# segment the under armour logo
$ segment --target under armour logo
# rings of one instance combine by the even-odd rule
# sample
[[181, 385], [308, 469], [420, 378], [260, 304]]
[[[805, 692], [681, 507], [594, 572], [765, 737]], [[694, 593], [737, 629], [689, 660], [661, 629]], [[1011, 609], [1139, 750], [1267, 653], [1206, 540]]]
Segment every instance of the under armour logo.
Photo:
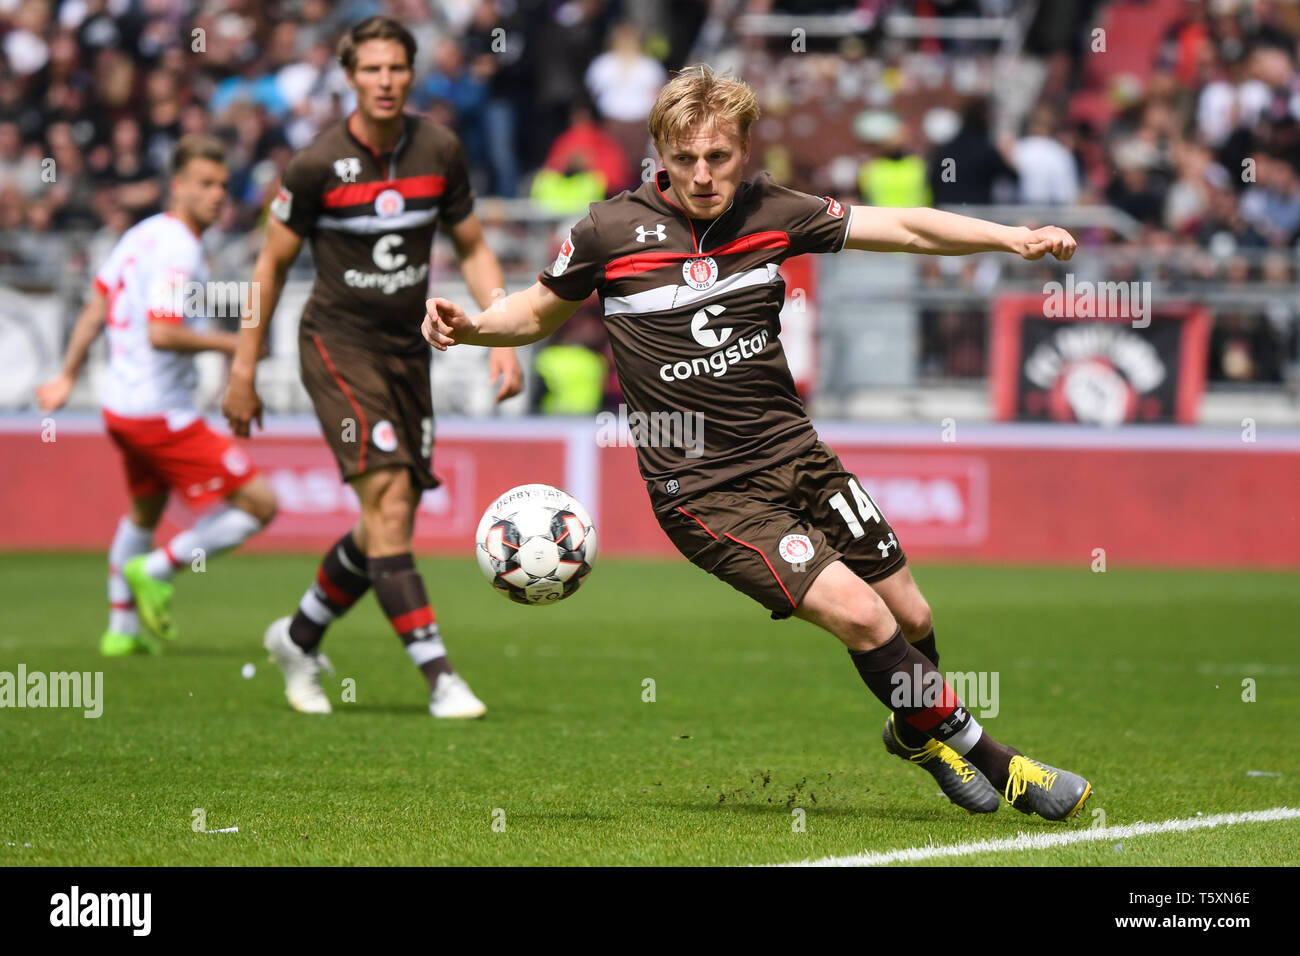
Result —
[[637, 241], [644, 244], [648, 236], [653, 236], [656, 240], [661, 241], [666, 240], [666, 228], [664, 224], [660, 223], [655, 225], [654, 230], [647, 230], [643, 225], [636, 225]]
[[877, 543], [877, 547], [881, 552], [882, 558], [887, 557], [891, 548], [897, 548], [898, 544], [895, 535], [891, 532], [888, 537], [887, 541], [883, 539]]
[[335, 160], [333, 166], [336, 176], [345, 183], [355, 183], [361, 172], [360, 160], [354, 156]]
[[666, 482], [665, 487], [666, 492], [671, 495], [675, 495], [679, 492], [680, 486], [678, 480], [674, 479], [671, 479]]
[[938, 725], [936, 729], [939, 733], [940, 739], [946, 739], [954, 735], [964, 727], [969, 719], [969, 714], [964, 707], [958, 706], [952, 714]]

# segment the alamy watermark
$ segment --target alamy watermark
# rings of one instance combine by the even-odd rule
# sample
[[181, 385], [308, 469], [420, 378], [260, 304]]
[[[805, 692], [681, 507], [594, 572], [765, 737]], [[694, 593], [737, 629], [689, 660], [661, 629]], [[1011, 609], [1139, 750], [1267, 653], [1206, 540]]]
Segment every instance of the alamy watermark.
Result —
[[134, 936], [148, 936], [151, 931], [151, 914], [152, 894], [147, 892], [95, 893], [82, 891], [78, 885], [72, 885], [69, 892], [53, 894], [50, 899], [51, 910], [49, 921], [52, 927], [117, 927], [130, 928]]
[[238, 318], [244, 327], [256, 327], [260, 321], [260, 286], [258, 282], [242, 281], [180, 281], [179, 276], [163, 277], [154, 284], [150, 298], [152, 314], [177, 318]]
[[603, 411], [596, 415], [598, 430], [595, 443], [602, 447], [635, 447], [682, 448], [686, 458], [700, 458], [704, 452], [705, 416], [703, 412], [663, 411], [645, 412], [635, 411], [629, 412], [626, 405], [620, 404], [617, 412]]
[[972, 712], [978, 707], [980, 718], [995, 718], [999, 712], [999, 690], [1000, 674], [996, 671], [962, 672], [949, 672], [945, 675], [935, 670], [926, 671], [921, 664], [915, 664], [912, 673], [897, 671], [891, 677], [890, 706], [894, 708], [928, 708], [956, 702], [946, 696], [945, 687], [950, 688], [952, 695]]
[[103, 672], [28, 672], [25, 664], [19, 664], [16, 672], [0, 671], [0, 708], [68, 708], [83, 709], [85, 718], [99, 718], [103, 711]]
[[1044, 284], [1043, 292], [1046, 297], [1043, 304], [1044, 316], [1048, 318], [1129, 318], [1133, 328], [1142, 329], [1150, 326], [1152, 303], [1152, 283], [1144, 281], [1114, 282], [1076, 281], [1073, 273], [1066, 273], [1065, 282], [1050, 281]]

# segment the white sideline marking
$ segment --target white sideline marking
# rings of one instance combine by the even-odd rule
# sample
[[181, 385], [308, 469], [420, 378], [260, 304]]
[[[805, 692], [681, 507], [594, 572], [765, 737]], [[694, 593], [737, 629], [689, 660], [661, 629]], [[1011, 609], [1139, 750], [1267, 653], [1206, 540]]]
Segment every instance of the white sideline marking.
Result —
[[778, 865], [791, 866], [876, 866], [946, 857], [960, 857], [974, 854], [1015, 850], [1039, 850], [1088, 841], [1104, 841], [1167, 832], [1178, 832], [1251, 822], [1271, 822], [1300, 818], [1300, 808], [1279, 807], [1267, 810], [1210, 815], [1152, 823], [1139, 822], [1133, 824], [1045, 834], [1022, 834], [1016, 837], [943, 846], [920, 847], [882, 852], [868, 852], [851, 856], [830, 857]]

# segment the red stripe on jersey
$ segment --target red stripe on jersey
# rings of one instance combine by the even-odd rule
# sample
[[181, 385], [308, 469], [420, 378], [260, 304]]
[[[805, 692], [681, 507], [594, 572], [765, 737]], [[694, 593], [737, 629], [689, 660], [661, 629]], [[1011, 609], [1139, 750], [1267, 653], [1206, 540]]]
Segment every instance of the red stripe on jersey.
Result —
[[797, 607], [796, 603], [775, 571], [771, 563], [764, 552], [760, 549], [735, 537], [729, 533], [724, 533], [724, 536], [733, 541], [756, 552], [762, 558], [783, 592], [790, 602], [792, 607]]
[[694, 253], [652, 252], [635, 253], [612, 260], [606, 266], [605, 275], [607, 280], [619, 279], [655, 270], [664, 266], [699, 257]]
[[103, 295], [107, 296], [110, 290], [106, 283], [98, 277], [96, 277], [93, 282], [93, 286], [94, 290]]
[[418, 628], [434, 623], [434, 616], [430, 606], [426, 605], [413, 611], [390, 618], [392, 625], [399, 636], [410, 632]]
[[372, 203], [379, 194], [387, 190], [395, 190], [407, 199], [441, 196], [445, 188], [446, 178], [440, 175], [423, 175], [392, 180], [344, 185], [328, 191], [322, 196], [322, 205], [327, 208], [338, 208]]
[[348, 608], [355, 603], [356, 599], [340, 588], [329, 579], [322, 566], [317, 568], [316, 583], [331, 602], [342, 609]]
[[170, 324], [180, 325], [184, 324], [184, 320], [182, 316], [156, 309], [151, 309], [148, 315], [148, 320], [152, 322], [162, 322]]
[[707, 253], [707, 255], [722, 255], [754, 250], [777, 249], [789, 247], [790, 241], [787, 233], [780, 231], [763, 231], [740, 237], [724, 244]]
[[368, 424], [364, 414], [350, 390], [337, 371], [318, 335], [313, 335], [313, 339], [328, 369], [355, 412], [362, 427], [362, 433], [358, 467], [359, 473], [364, 473], [367, 446], [369, 439]]
[[764, 231], [737, 238], [709, 251], [696, 253], [660, 252], [638, 252], [612, 260], [607, 264], [605, 274], [607, 280], [614, 280], [652, 271], [665, 266], [707, 256], [719, 256], [751, 251], [787, 248], [790, 244], [788, 233], [778, 231]]

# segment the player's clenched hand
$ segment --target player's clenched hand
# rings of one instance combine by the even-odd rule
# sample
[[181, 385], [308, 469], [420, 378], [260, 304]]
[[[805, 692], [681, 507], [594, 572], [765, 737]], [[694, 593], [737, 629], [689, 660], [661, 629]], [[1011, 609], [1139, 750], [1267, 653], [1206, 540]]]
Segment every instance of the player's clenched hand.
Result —
[[495, 348], [490, 350], [489, 367], [490, 381], [494, 383], [500, 379], [501, 384], [496, 397], [498, 403], [519, 394], [523, 386], [523, 377], [521, 368], [512, 348]]
[[427, 311], [421, 329], [423, 336], [434, 348], [443, 351], [461, 341], [461, 336], [475, 331], [473, 322], [463, 309], [451, 301], [440, 298], [433, 298], [426, 301]]
[[1025, 260], [1037, 260], [1049, 253], [1060, 261], [1069, 260], [1076, 250], [1077, 242], [1069, 232], [1061, 228], [1053, 226], [1048, 226], [1029, 231], [1016, 250]]
[[250, 437], [250, 423], [255, 420], [259, 428], [263, 427], [262, 421], [263, 407], [254, 385], [251, 381], [232, 379], [226, 390], [222, 404], [222, 413], [226, 417], [234, 435], [241, 437]]
[[36, 399], [41, 412], [51, 412], [57, 410], [66, 402], [74, 385], [73, 379], [65, 374], [61, 374], [36, 387]]

